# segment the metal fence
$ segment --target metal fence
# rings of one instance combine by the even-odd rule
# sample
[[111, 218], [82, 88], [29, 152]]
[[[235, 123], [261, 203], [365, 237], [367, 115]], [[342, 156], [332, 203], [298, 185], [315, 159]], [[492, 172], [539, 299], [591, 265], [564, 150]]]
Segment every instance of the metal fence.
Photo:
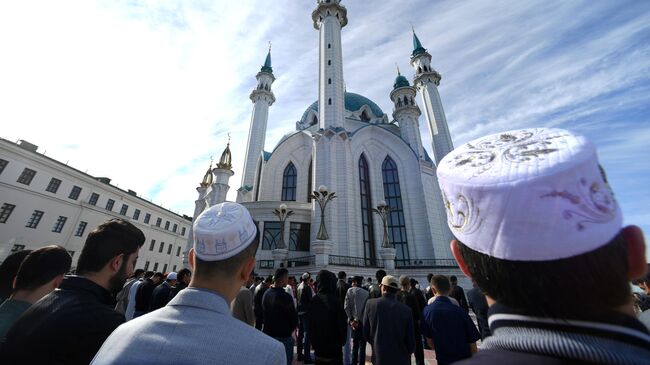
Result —
[[454, 259], [395, 259], [395, 266], [398, 268], [430, 268], [437, 267], [452, 268], [459, 267]]
[[294, 267], [312, 266], [315, 265], [315, 256], [313, 255], [311, 256], [307, 256], [301, 257], [291, 258], [287, 261], [287, 265], [289, 268]]
[[383, 261], [378, 259], [345, 256], [329, 255], [329, 264], [332, 265], [346, 266], [355, 267], [383, 267]]

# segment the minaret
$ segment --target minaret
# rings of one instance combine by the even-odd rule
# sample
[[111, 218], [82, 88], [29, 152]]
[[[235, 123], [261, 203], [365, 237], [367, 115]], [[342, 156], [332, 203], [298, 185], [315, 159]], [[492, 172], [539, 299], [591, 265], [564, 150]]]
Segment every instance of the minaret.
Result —
[[215, 180], [211, 187], [209, 202], [210, 207], [226, 201], [227, 193], [230, 187], [229, 182], [230, 177], [235, 173], [232, 171], [231, 156], [231, 152], [229, 146], [230, 141], [228, 141], [227, 145], [221, 156], [220, 160], [216, 167], [212, 171]]
[[256, 76], [258, 82], [256, 89], [251, 92], [250, 98], [253, 103], [253, 108], [247, 144], [242, 181], [242, 185], [239, 191], [238, 201], [252, 201], [257, 194], [254, 190], [256, 183], [260, 176], [256, 176], [264, 145], [267, 125], [269, 108], [275, 101], [275, 96], [271, 90], [271, 86], [275, 80], [271, 63], [271, 48], [269, 44], [269, 50], [264, 64]]
[[347, 23], [347, 9], [340, 4], [340, 0], [318, 0], [317, 8], [312, 12], [313, 25], [315, 29], [319, 30], [319, 36], [320, 42], [319, 53], [319, 125], [323, 129], [344, 127], [344, 115], [345, 109], [344, 102], [345, 86], [343, 76], [341, 30]]
[[[204, 211], [207, 205], [206, 196], [207, 188], [212, 184], [213, 180], [212, 169], [212, 160], [211, 160], [209, 169], [206, 172], [202, 181], [196, 189], [198, 193], [198, 198], [195, 202], [195, 208], [193, 217], [193, 221]], [[189, 250], [193, 247], [193, 224], [189, 231], [187, 244], [185, 249], [183, 253], [183, 263], [186, 268], [189, 268], [188, 259], [188, 254]]]
[[437, 165], [443, 157], [453, 149], [452, 142], [442, 104], [439, 93], [437, 88], [441, 79], [441, 75], [430, 67], [431, 55], [423, 47], [413, 29], [413, 50], [410, 62], [415, 70], [414, 84], [421, 93], [429, 128], [435, 162]]
[[420, 159], [424, 159], [424, 155], [418, 119], [421, 114], [421, 112], [415, 101], [416, 91], [415, 87], [410, 86], [408, 81], [400, 72], [398, 67], [398, 75], [393, 86], [390, 97], [394, 104], [393, 119], [399, 123], [402, 138], [406, 141], [417, 154]]

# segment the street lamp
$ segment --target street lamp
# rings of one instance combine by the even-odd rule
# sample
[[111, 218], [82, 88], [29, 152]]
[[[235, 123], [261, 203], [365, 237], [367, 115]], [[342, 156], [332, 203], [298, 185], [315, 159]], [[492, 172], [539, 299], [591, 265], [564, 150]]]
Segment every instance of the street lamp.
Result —
[[388, 215], [391, 211], [391, 207], [387, 205], [385, 201], [379, 201], [377, 208], [373, 208], [372, 210], [379, 215], [382, 221], [383, 225], [383, 232], [384, 230], [382, 245], [383, 248], [391, 248], [392, 246], [388, 233], [387, 221]]
[[272, 213], [279, 218], [281, 224], [280, 231], [280, 239], [276, 246], [277, 249], [285, 249], [286, 247], [284, 240], [284, 236], [285, 224], [286, 218], [287, 218], [294, 214], [294, 211], [288, 210], [286, 204], [281, 204], [278, 209], [274, 209]]
[[317, 240], [328, 240], [329, 237], [325, 225], [325, 209], [329, 201], [330, 201], [336, 198], [335, 192], [327, 192], [327, 186], [321, 185], [318, 191], [313, 191], [311, 194], [312, 199], [316, 200], [320, 207], [321, 214], [321, 218], [319, 230], [317, 236]]

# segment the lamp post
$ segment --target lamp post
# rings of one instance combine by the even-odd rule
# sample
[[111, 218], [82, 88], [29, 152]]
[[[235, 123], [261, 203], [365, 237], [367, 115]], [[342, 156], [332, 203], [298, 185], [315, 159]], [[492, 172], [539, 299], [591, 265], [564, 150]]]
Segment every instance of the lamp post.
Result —
[[286, 218], [287, 218], [294, 214], [294, 211], [288, 210], [286, 204], [281, 204], [279, 207], [273, 210], [273, 214], [277, 216], [280, 221], [281, 225], [280, 230], [280, 239], [276, 246], [277, 249], [285, 249], [286, 245], [284, 241], [284, 236], [285, 224]]
[[312, 199], [316, 200], [320, 206], [321, 216], [320, 225], [317, 237], [318, 240], [328, 240], [329, 238], [326, 228], [324, 219], [325, 215], [325, 209], [329, 201], [330, 201], [336, 198], [335, 192], [327, 192], [327, 186], [321, 185], [318, 191], [313, 191], [311, 195]]
[[387, 220], [389, 214], [391, 210], [391, 207], [387, 205], [385, 201], [380, 201], [377, 207], [372, 209], [375, 213], [379, 215], [382, 221], [383, 225], [383, 233], [382, 248], [391, 248], [392, 246], [388, 233]]

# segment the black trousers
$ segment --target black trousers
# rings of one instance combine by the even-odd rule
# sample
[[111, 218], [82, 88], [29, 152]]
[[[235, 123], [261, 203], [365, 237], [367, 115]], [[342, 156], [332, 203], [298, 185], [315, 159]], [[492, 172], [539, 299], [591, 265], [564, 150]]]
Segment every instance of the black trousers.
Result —
[[425, 365], [424, 358], [424, 353], [422, 338], [419, 326], [416, 323], [415, 328], [415, 353], [414, 353], [417, 365]]
[[352, 338], [353, 344], [352, 348], [351, 365], [365, 365], [366, 353], [366, 341], [363, 335], [363, 328], [361, 322], [356, 330], [352, 328]]

